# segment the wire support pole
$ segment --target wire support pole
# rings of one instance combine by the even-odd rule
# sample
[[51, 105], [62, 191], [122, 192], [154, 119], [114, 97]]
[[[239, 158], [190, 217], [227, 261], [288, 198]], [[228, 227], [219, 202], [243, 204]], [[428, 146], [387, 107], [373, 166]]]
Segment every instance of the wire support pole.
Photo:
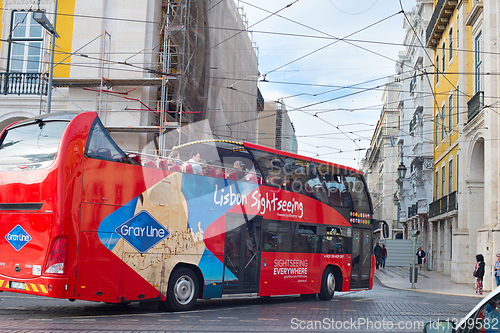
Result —
[[53, 76], [54, 60], [55, 46], [56, 32], [55, 34], [56, 28], [57, 14], [58, 0], [55, 0], [55, 10], [53, 26], [54, 28], [54, 33], [51, 34], [51, 53], [50, 57], [49, 76], [48, 84], [47, 101], [47, 106], [46, 113], [50, 113], [51, 112], [52, 92]]

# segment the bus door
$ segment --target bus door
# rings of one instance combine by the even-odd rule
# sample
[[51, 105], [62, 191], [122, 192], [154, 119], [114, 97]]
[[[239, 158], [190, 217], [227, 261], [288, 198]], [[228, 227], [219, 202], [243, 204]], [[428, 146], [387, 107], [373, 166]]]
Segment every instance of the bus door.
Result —
[[367, 226], [367, 228], [362, 228], [354, 225], [353, 230], [352, 240], [351, 273], [351, 289], [364, 288], [369, 288], [370, 282], [371, 259], [373, 246], [372, 241], [372, 231], [371, 226]]
[[223, 293], [249, 293], [258, 292], [260, 270], [261, 218], [256, 218], [247, 221], [245, 214], [231, 214], [227, 213], [226, 218], [225, 249], [224, 262]]

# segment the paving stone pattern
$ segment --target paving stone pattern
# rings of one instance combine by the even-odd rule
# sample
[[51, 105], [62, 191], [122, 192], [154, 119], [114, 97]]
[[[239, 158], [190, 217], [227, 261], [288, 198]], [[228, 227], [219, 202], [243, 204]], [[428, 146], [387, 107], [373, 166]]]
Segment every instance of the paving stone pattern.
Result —
[[75, 302], [9, 293], [0, 293], [0, 333], [22, 333], [103, 332], [289, 332], [307, 331], [363, 332], [422, 332], [422, 324], [430, 320], [450, 318], [461, 318], [480, 300], [476, 297], [439, 295], [430, 293], [422, 293], [386, 288], [376, 280], [374, 290], [343, 293], [337, 293], [332, 301], [309, 300], [297, 297], [282, 297], [199, 301], [193, 311], [176, 313], [164, 312], [141, 308], [136, 304], [125, 306], [79, 301]]

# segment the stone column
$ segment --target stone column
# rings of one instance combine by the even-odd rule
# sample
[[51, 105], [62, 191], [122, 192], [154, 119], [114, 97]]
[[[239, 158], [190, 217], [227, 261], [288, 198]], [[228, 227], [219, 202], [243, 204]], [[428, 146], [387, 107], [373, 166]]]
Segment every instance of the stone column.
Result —
[[442, 232], [442, 225], [443, 221], [439, 220], [436, 224], [437, 228], [436, 253], [436, 271], [443, 272], [443, 253]]

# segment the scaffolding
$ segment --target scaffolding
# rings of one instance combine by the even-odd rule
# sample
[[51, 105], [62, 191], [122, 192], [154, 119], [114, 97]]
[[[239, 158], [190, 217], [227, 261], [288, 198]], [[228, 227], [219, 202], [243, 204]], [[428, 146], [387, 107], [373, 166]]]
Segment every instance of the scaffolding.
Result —
[[[205, 88], [205, 62], [203, 14], [204, 0], [163, 0], [163, 11], [162, 46], [160, 57], [162, 66], [161, 72], [170, 75], [174, 75], [176, 79], [169, 79], [163, 76], [160, 97], [160, 124], [162, 134], [169, 130], [169, 124], [174, 121], [180, 126], [190, 123], [199, 119], [203, 116], [206, 107]], [[183, 131], [179, 130], [178, 142], [165, 142], [161, 139], [158, 145], [160, 150], [163, 154], [169, 146], [182, 144], [187, 138], [183, 138]], [[203, 52], [198, 52], [199, 48]]]

